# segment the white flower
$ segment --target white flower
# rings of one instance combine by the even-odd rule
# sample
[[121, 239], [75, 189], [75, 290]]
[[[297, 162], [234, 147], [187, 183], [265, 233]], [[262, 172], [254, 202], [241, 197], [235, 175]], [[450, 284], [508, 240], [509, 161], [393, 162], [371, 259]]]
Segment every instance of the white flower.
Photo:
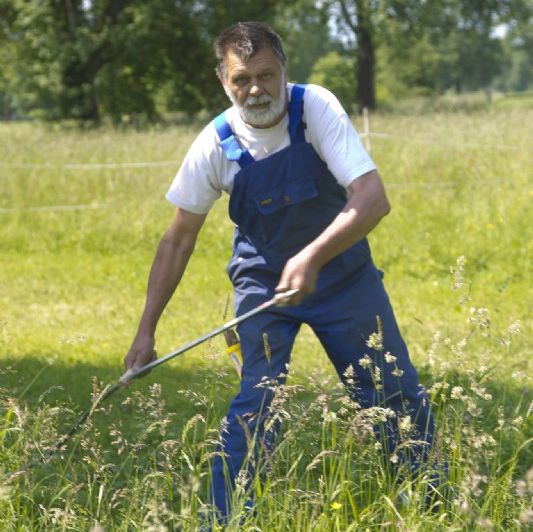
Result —
[[508, 333], [511, 335], [515, 335], [519, 333], [520, 331], [521, 324], [520, 320], [517, 320], [511, 324], [508, 328]]
[[369, 347], [377, 351], [381, 351], [383, 349], [382, 338], [382, 334], [379, 332], [375, 332], [377, 333], [372, 333], [366, 343], [368, 347]]
[[411, 419], [409, 415], [402, 417], [401, 419], [400, 417], [399, 424], [399, 428], [401, 432], [408, 432], [410, 429], [412, 425]]
[[452, 388], [451, 393], [451, 398], [454, 399], [462, 399], [463, 397], [463, 388], [460, 386], [456, 386]]
[[390, 352], [387, 352], [384, 356], [386, 362], [391, 364], [396, 362], [397, 359], [398, 358], [390, 354]]
[[400, 377], [402, 377], [404, 373], [404, 371], [398, 368], [396, 368], [391, 372], [393, 376]]
[[367, 369], [372, 366], [372, 361], [368, 354], [366, 354], [360, 359], [359, 360], [359, 364], [362, 368]]
[[533, 523], [533, 509], [529, 508], [526, 508], [520, 515], [519, 519], [521, 524], [527, 526]]

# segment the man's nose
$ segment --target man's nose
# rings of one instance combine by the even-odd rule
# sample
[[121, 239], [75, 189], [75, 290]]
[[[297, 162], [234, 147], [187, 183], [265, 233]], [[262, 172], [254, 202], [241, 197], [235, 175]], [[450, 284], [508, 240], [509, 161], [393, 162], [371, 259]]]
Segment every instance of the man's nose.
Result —
[[258, 81], [256, 80], [252, 80], [251, 88], [250, 89], [249, 94], [253, 96], [260, 96], [264, 91], [262, 87]]

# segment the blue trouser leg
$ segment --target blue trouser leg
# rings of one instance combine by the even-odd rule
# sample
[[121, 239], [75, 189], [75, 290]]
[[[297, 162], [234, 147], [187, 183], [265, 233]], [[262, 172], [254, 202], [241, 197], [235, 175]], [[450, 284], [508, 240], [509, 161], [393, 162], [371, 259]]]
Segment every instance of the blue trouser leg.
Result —
[[[231, 509], [229, 504], [235, 485], [236, 476], [243, 466], [252, 475], [254, 474], [253, 461], [262, 447], [270, 445], [275, 434], [264, 434], [264, 423], [272, 397], [272, 391], [264, 379], [276, 379], [283, 384], [285, 377], [277, 378], [281, 374], [286, 373], [294, 340], [299, 327], [299, 322], [269, 311], [245, 322], [238, 328], [243, 358], [243, 374], [239, 393], [232, 401], [221, 431], [221, 446], [219, 450], [224, 453], [224, 459], [218, 455], [214, 461], [212, 472], [212, 498], [224, 521]], [[251, 440], [255, 448], [250, 452], [249, 448]]]
[[[231, 510], [228, 503], [235, 486], [235, 478], [249, 454], [248, 440], [255, 437], [256, 448], [269, 443], [269, 435], [264, 435], [262, 426], [272, 398], [272, 392], [267, 387], [259, 386], [263, 378], [274, 379], [286, 371], [295, 337], [301, 323], [308, 323], [313, 329], [326, 351], [342, 381], [346, 384], [354, 399], [364, 408], [375, 406], [389, 407], [400, 416], [410, 415], [415, 429], [410, 437], [428, 443], [409, 450], [402, 459], [409, 461], [414, 470], [425, 460], [433, 439], [434, 426], [426, 394], [419, 383], [417, 373], [409, 358], [408, 352], [399, 330], [379, 273], [370, 263], [361, 272], [324, 294], [313, 295], [298, 307], [261, 314], [241, 325], [238, 330], [244, 359], [243, 376], [239, 393], [232, 402], [221, 435], [221, 448], [226, 458], [216, 457], [213, 468], [212, 492], [213, 500], [224, 520]], [[390, 455], [399, 441], [398, 418], [386, 423], [386, 448]], [[371, 334], [377, 331], [377, 315], [380, 319], [383, 335], [381, 350], [369, 348], [366, 343]], [[351, 385], [345, 375], [349, 366], [353, 367], [355, 386]], [[359, 362], [367, 353], [372, 363], [371, 368], [363, 368]], [[377, 389], [375, 379], [375, 367], [380, 368], [381, 389]], [[262, 333], [267, 335], [270, 359], [266, 356]], [[386, 361], [385, 352], [395, 356], [396, 360], [393, 364]], [[253, 468], [249, 462], [245, 468], [253, 474]], [[376, 436], [381, 437], [381, 428], [376, 426]], [[403, 372], [402, 376], [392, 375], [394, 370]], [[251, 301], [246, 306], [255, 306], [256, 301]]]
[[[419, 382], [417, 373], [410, 360], [407, 348], [399, 330], [379, 272], [372, 266], [365, 270], [356, 282], [341, 288], [328, 297], [321, 300], [309, 322], [325, 349], [341, 379], [349, 386], [352, 397], [364, 408], [375, 406], [389, 407], [400, 416], [410, 415], [414, 427], [410, 438], [428, 443], [409, 448], [408, 455], [412, 467], [416, 469], [420, 463], [425, 461], [433, 439], [434, 426], [427, 396]], [[392, 418], [386, 425], [386, 446], [390, 454], [399, 441], [398, 418]], [[377, 315], [381, 323], [382, 335], [382, 349], [374, 349], [366, 345], [370, 335], [378, 330]], [[369, 368], [362, 367], [359, 361], [366, 353], [372, 363]], [[350, 365], [353, 369], [353, 377], [347, 381], [346, 372]], [[386, 362], [386, 352], [396, 357], [395, 362]], [[377, 381], [375, 367], [379, 368], [379, 376]], [[376, 427], [377, 434], [384, 427]]]

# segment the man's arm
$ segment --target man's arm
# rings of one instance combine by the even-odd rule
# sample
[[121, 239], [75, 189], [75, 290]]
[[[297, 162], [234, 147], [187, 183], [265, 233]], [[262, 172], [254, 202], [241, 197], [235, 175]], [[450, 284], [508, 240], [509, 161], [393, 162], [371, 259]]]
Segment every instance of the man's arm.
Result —
[[291, 289], [299, 289], [298, 294], [292, 297], [290, 303], [296, 305], [300, 303], [304, 297], [314, 291], [319, 272], [325, 264], [366, 236], [391, 209], [379, 173], [375, 170], [367, 173], [354, 180], [348, 187], [350, 196], [344, 208], [328, 227], [313, 241], [297, 254], [287, 261], [276, 290], [282, 292]]
[[192, 213], [177, 207], [172, 223], [161, 239], [153, 262], [149, 278], [145, 307], [138, 328], [135, 338], [124, 360], [126, 370], [135, 369], [143, 366], [155, 359], [155, 333], [158, 321], [163, 311], [179, 283], [186, 268], [189, 259], [194, 249], [198, 234], [207, 216]]

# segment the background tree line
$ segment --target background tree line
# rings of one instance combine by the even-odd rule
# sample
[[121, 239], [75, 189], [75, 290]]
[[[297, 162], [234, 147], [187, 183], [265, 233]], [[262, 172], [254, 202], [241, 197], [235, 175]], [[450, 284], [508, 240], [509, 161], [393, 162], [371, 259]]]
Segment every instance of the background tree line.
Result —
[[289, 60], [290, 80], [317, 82], [331, 88], [348, 108], [381, 106], [407, 96], [441, 94], [447, 91], [488, 90], [521, 91], [533, 87], [533, 8], [530, 0], [301, 0], [286, 3], [279, 0], [57, 0], [0, 0], [0, 115], [4, 118], [19, 116], [35, 116], [52, 120], [71, 119], [95, 122], [107, 117], [116, 123], [132, 118], [154, 121], [175, 111], [193, 114], [201, 110], [213, 112], [226, 103], [214, 74], [213, 40], [220, 30], [238, 20], [261, 20], [272, 24], [283, 36]]

